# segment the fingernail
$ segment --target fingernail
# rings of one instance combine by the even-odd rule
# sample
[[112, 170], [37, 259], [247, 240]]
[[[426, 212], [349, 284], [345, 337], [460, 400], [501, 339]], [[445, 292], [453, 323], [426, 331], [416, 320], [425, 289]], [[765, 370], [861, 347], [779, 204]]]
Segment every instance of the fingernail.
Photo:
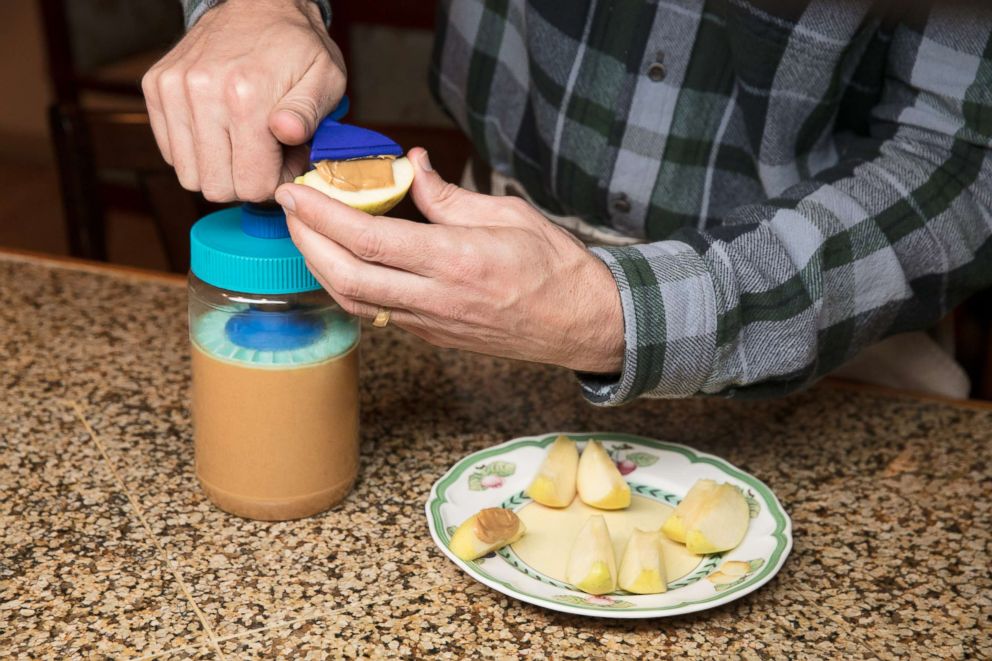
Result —
[[420, 160], [420, 166], [422, 170], [429, 172], [433, 170], [429, 158], [428, 154], [425, 150]]
[[276, 192], [275, 198], [276, 202], [286, 210], [290, 212], [295, 212], [295, 201], [293, 197], [289, 192], [282, 190]]

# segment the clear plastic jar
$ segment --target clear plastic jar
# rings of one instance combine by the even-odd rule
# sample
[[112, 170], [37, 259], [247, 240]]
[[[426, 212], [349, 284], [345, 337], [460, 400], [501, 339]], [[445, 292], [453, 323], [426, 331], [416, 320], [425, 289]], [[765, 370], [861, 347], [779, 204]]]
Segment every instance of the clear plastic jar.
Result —
[[[289, 293], [258, 294], [219, 288], [197, 277], [195, 259], [188, 287], [193, 386], [192, 391], [196, 473], [205, 494], [221, 509], [243, 517], [264, 520], [288, 520], [317, 514], [340, 502], [349, 492], [357, 476], [359, 407], [358, 396], [360, 326], [358, 320], [345, 312], [321, 289]], [[204, 272], [217, 273], [210, 265], [201, 267]], [[213, 279], [222, 281], [227, 271]]]

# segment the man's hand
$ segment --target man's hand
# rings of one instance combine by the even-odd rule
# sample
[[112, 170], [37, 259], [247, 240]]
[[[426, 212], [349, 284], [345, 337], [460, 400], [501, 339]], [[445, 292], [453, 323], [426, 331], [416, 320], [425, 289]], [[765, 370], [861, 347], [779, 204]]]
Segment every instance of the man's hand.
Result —
[[155, 138], [165, 160], [175, 168], [180, 182], [187, 190], [201, 190], [207, 199], [220, 202], [235, 200], [260, 201], [270, 198], [278, 185], [303, 172], [308, 163], [306, 144], [320, 120], [331, 111], [344, 93], [346, 75], [341, 52], [326, 34], [317, 5], [309, 0], [229, 0], [208, 11], [177, 45], [145, 74], [142, 85]]
[[430, 167], [426, 152], [417, 148], [408, 155], [417, 168], [411, 192], [414, 202], [433, 224], [366, 215], [307, 187], [288, 183], [277, 190], [276, 199], [286, 210], [291, 234], [317, 279], [346, 311], [365, 317], [374, 317], [379, 306], [390, 308], [392, 322], [436, 345], [558, 365], [582, 371], [612, 373], [621, 371], [624, 344], [622, 311], [616, 285], [607, 267], [568, 232], [553, 224], [521, 198], [478, 195], [443, 181]]

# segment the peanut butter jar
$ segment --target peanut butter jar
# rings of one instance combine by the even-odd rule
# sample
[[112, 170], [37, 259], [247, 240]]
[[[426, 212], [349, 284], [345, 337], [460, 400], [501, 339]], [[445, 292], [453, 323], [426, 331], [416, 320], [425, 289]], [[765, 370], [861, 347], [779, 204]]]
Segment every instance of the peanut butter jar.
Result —
[[220, 509], [242, 517], [261, 520], [289, 520], [318, 514], [337, 504], [348, 494], [357, 476], [359, 416], [358, 388], [360, 327], [358, 319], [344, 312], [317, 283], [290, 238], [282, 210], [250, 205], [209, 214], [191, 229], [191, 270], [188, 287], [192, 374], [192, 400], [196, 475], [206, 496]]

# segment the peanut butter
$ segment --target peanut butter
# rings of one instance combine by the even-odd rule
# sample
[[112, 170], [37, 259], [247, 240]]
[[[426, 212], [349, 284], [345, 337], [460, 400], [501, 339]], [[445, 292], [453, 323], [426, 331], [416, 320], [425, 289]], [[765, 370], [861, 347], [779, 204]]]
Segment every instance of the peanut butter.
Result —
[[487, 508], [480, 511], [476, 516], [474, 531], [477, 538], [485, 544], [492, 544], [502, 541], [512, 539], [519, 529], [520, 522], [516, 514], [509, 510], [501, 508]]
[[393, 158], [389, 157], [378, 157], [339, 161], [324, 160], [316, 164], [316, 170], [327, 183], [341, 190], [354, 191], [392, 187], [394, 183], [392, 166]]

